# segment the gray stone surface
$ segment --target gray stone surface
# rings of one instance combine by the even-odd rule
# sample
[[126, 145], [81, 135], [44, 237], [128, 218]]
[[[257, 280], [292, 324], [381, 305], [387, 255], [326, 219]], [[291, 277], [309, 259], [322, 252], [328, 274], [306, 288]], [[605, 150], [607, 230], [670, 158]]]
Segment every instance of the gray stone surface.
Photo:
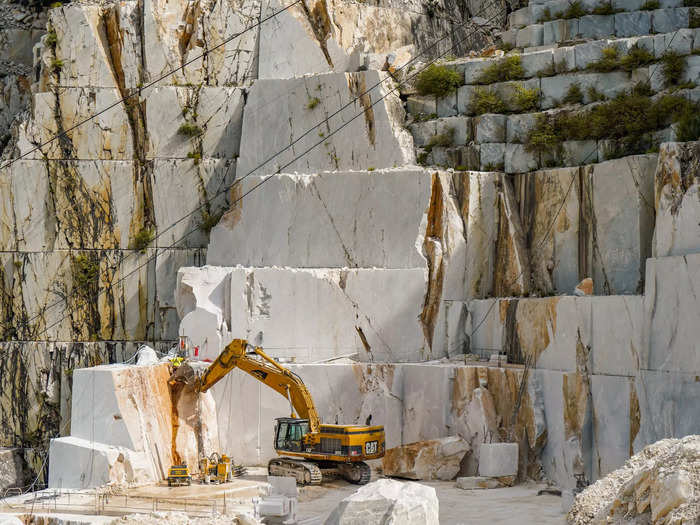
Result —
[[615, 21], [615, 34], [619, 37], [627, 37], [650, 34], [651, 30], [651, 13], [648, 11], [636, 11], [634, 12], [619, 13], [614, 15]]
[[443, 97], [437, 99], [437, 113], [438, 117], [447, 117], [457, 115], [458, 111], [457, 107], [457, 92], [455, 92]]
[[645, 350], [647, 354], [641, 356], [641, 367], [653, 370], [696, 373], [700, 370], [700, 350], [696, 336], [697, 326], [697, 313], [700, 307], [700, 294], [697, 287], [700, 282], [700, 254], [690, 254], [683, 256], [653, 258], [647, 259], [647, 268], [644, 304], [645, 326]]
[[476, 142], [481, 144], [488, 143], [503, 143], [506, 139], [506, 123], [507, 119], [506, 115], [496, 114], [484, 114], [474, 118], [475, 138]]
[[437, 133], [436, 128], [437, 120], [429, 120], [431, 121], [418, 122], [411, 124], [409, 128], [413, 137], [414, 143], [416, 147], [421, 147], [427, 144], [432, 137]]
[[591, 361], [593, 374], [627, 376], [634, 376], [639, 369], [644, 355], [643, 338], [644, 323], [643, 308], [643, 296], [632, 296], [623, 296], [592, 297], [592, 322]]
[[[657, 155], [640, 155], [594, 164], [591, 176], [596, 230], [595, 234], [597, 246], [593, 246], [593, 280], [596, 293], [639, 293], [644, 274], [644, 264], [651, 251], [651, 236], [654, 212], [653, 201], [653, 176], [657, 159]], [[620, 208], [619, 202], [626, 202], [625, 208]]]
[[562, 143], [562, 148], [563, 152], [562, 161], [562, 166], [576, 166], [594, 163], [598, 162], [597, 151], [597, 142], [594, 140], [587, 140], [585, 141], [566, 141]]
[[671, 33], [653, 36], [654, 46], [654, 53], [656, 57], [660, 57], [669, 50], [675, 51], [684, 55], [690, 54], [694, 48], [694, 38], [697, 30], [693, 29], [683, 28]]
[[615, 20], [613, 16], [609, 15], [588, 15], [578, 19], [578, 33], [584, 38], [589, 38], [600, 39], [615, 35]]
[[543, 39], [542, 41], [544, 45], [552, 44], [572, 40], [576, 37], [579, 32], [578, 23], [578, 19], [572, 19], [568, 20], [556, 20], [543, 23]]
[[419, 115], [421, 114], [426, 115], [437, 114], [437, 103], [435, 97], [429, 96], [409, 96], [406, 103], [408, 112], [412, 115]]
[[544, 28], [543, 24], [534, 24], [536, 25], [531, 25], [518, 31], [516, 37], [516, 47], [531, 47], [538, 46], [543, 44]]
[[506, 141], [509, 143], [522, 143], [524, 142], [529, 131], [534, 127], [537, 118], [536, 114], [528, 113], [523, 114], [514, 114], [508, 116], [507, 127], [507, 134]]
[[690, 8], [676, 8], [674, 9], [658, 9], [651, 12], [652, 31], [655, 33], [670, 33], [681, 28], [687, 28], [689, 25], [689, 16]]
[[534, 77], [540, 71], [552, 68], [554, 65], [554, 54], [552, 50], [547, 50], [543, 51], [530, 53], [521, 54], [521, 63], [526, 77]]
[[518, 474], [518, 443], [483, 443], [480, 448], [479, 467], [479, 475], [487, 477], [513, 476]]
[[472, 139], [472, 118], [461, 116], [456, 116], [454, 117], [449, 117], [441, 118], [435, 121], [435, 133], [440, 134], [444, 133], [452, 135], [454, 146], [463, 146], [469, 143]]
[[504, 169], [506, 173], [523, 173], [533, 171], [539, 167], [538, 156], [533, 153], [527, 152], [522, 144], [507, 143], [505, 148], [504, 165]]
[[593, 479], [600, 479], [623, 465], [630, 456], [630, 451], [632, 447], [631, 438], [630, 401], [635, 379], [631, 377], [624, 377], [613, 375], [591, 375], [591, 383], [592, 401], [595, 418], [592, 426], [593, 438], [593, 456], [592, 469]]
[[504, 165], [505, 145], [504, 143], [489, 143], [480, 145], [480, 158], [481, 170], [488, 171], [502, 171]]
[[458, 477], [456, 480], [456, 486], [461, 489], [466, 490], [499, 488], [501, 485], [497, 479], [480, 476], [472, 476], [470, 477]]

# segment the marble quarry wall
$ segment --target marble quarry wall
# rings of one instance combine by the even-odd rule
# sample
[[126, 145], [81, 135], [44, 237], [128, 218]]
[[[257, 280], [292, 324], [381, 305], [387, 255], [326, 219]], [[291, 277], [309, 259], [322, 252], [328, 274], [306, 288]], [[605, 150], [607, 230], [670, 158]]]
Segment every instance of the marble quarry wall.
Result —
[[[326, 422], [383, 422], [391, 445], [461, 434], [471, 445], [463, 473], [475, 473], [480, 443], [513, 440], [521, 444], [520, 475], [546, 475], [564, 487], [605, 475], [647, 442], [698, 430], [698, 255], [700, 251], [697, 143], [683, 141], [679, 124], [662, 121], [639, 136], [632, 151], [624, 135], [561, 139], [555, 152], [532, 151], [525, 146], [538, 121], [567, 112], [589, 111], [647, 79], [649, 100], [671, 95], [690, 103], [699, 101], [697, 10], [671, 0], [648, 12], [641, 1], [613, 1], [614, 15], [593, 14], [597, 2], [583, 2], [580, 16], [558, 17], [568, 6], [557, 0], [512, 6], [469, 0], [356, 3], [333, 0], [304, 1], [266, 19], [288, 5], [275, 0], [196, 1], [128, 0], [115, 4], [71, 3], [34, 15], [24, 8], [0, 9], [0, 72], [0, 445], [40, 449], [54, 436], [48, 479], [55, 486], [150, 481], [163, 476], [163, 465], [178, 458], [197, 463], [191, 433], [165, 437], [168, 423], [138, 400], [156, 390], [160, 404], [191, 414], [191, 399], [166, 399], [157, 370], [107, 364], [126, 361], [144, 340], [161, 352], [184, 334], [210, 359], [233, 337], [246, 337], [276, 357], [288, 358], [310, 387]], [[272, 418], [284, 414], [284, 403], [237, 373], [216, 386], [206, 408], [223, 431], [221, 447], [245, 464], [264, 463], [270, 456]], [[441, 97], [420, 95], [407, 78], [430, 58], [444, 53], [441, 64], [457, 73], [460, 85]], [[644, 64], [600, 72], [596, 64], [612, 45], [620, 56], [646, 49]], [[504, 58], [496, 43], [521, 61], [517, 78], [485, 78]], [[658, 64], [671, 49], [685, 65], [681, 77], [669, 87]], [[83, 460], [100, 456], [99, 468], [83, 478], [59, 459], [74, 453]], [[463, 354], [507, 356], [510, 367], [469, 367]], [[99, 377], [97, 400], [112, 412], [95, 413], [94, 396], [78, 395]], [[484, 90], [503, 101], [502, 107], [478, 110]], [[91, 420], [120, 430], [94, 437]], [[582, 298], [571, 294], [585, 277], [594, 283]], [[564, 101], [574, 85], [582, 94], [572, 103]], [[536, 93], [526, 108], [517, 101], [524, 93]], [[349, 356], [356, 361], [333, 364], [327, 360]], [[38, 455], [26, 461], [36, 470], [42, 463]], [[412, 56], [421, 59], [398, 71]]]

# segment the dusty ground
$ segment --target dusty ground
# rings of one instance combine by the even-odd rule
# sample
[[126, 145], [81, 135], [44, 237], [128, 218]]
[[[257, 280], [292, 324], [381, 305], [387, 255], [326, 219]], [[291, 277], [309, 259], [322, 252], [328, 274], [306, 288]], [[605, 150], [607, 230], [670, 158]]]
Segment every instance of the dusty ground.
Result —
[[[440, 506], [440, 525], [481, 525], [490, 523], [502, 525], [524, 525], [528, 524], [549, 525], [565, 525], [565, 515], [561, 512], [560, 497], [548, 495], [537, 496], [537, 491], [545, 485], [530, 484], [507, 488], [484, 490], [464, 490], [456, 488], [454, 482], [423, 482], [436, 489]], [[301, 488], [298, 517], [303, 518], [321, 514], [326, 519], [338, 502], [354, 492], [357, 487], [342, 481], [334, 481], [323, 486]]]
[[[188, 487], [169, 488], [165, 485], [142, 487], [129, 490], [125, 493], [98, 498], [100, 510], [96, 512], [97, 499], [94, 491], [65, 491], [57, 496], [48, 490], [35, 499], [30, 495], [10, 499], [11, 507], [0, 504], [0, 512], [22, 513], [31, 510], [40, 513], [78, 513], [89, 523], [109, 523], [105, 515], [111, 516], [158, 511], [184, 511], [202, 517], [211, 516], [214, 503], [217, 512], [223, 512], [223, 498], [226, 493], [226, 508], [228, 513], [247, 512], [251, 510], [250, 499], [257, 494], [258, 482], [266, 482], [266, 469], [249, 469], [249, 475], [235, 480], [232, 484], [203, 486], [196, 483]], [[565, 525], [565, 517], [560, 508], [560, 497], [548, 495], [537, 496], [538, 491], [544, 485], [528, 484], [509, 488], [467, 491], [456, 488], [455, 482], [421, 482], [436, 489], [440, 505], [440, 525], [479, 525], [483, 524], [524, 525], [530, 524], [547, 525]], [[358, 487], [341, 480], [336, 480], [320, 486], [300, 488], [299, 503], [299, 518], [321, 516], [324, 520], [341, 500], [354, 492]], [[94, 514], [102, 514], [98, 520]]]

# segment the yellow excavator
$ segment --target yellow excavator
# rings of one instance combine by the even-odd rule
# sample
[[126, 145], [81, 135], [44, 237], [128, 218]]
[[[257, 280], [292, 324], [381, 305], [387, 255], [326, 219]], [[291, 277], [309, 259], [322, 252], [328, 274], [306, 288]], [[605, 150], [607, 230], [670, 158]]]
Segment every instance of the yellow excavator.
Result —
[[385, 434], [383, 426], [340, 425], [322, 424], [310, 393], [300, 377], [266, 355], [260, 347], [252, 347], [244, 339], [234, 339], [203, 373], [198, 373], [195, 366], [188, 361], [183, 362], [171, 376], [170, 382], [180, 381], [190, 385], [198, 392], [206, 392], [232, 370], [238, 368], [273, 389], [287, 399], [292, 408], [291, 417], [276, 418], [274, 448], [280, 457], [269, 460], [268, 471], [270, 475], [295, 477], [298, 484], [320, 484], [324, 478], [341, 477], [353, 483], [363, 485], [370, 480], [370, 466], [364, 461], [383, 457], [385, 450]]

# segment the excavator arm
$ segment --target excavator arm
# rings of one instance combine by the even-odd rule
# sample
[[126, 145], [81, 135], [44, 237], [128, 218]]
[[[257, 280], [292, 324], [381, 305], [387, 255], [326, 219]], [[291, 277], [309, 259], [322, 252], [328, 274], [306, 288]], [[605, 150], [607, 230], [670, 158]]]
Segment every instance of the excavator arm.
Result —
[[242, 339], [235, 339], [229, 343], [218, 357], [194, 383], [195, 391], [206, 392], [234, 368], [238, 368], [279, 393], [288, 400], [300, 419], [308, 419], [311, 432], [319, 432], [320, 426], [319, 416], [310, 393], [300, 377], [296, 374], [285, 368], [269, 357], [258, 347], [249, 347], [247, 341]]

